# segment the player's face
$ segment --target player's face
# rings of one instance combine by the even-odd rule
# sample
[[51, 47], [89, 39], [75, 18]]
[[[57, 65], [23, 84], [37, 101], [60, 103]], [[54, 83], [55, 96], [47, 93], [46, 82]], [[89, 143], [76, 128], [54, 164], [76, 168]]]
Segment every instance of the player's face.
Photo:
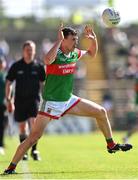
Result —
[[70, 52], [71, 51], [72, 51], [77, 47], [78, 43], [78, 36], [69, 35], [66, 39], [64, 39], [66, 46]]
[[35, 44], [31, 43], [33, 44], [26, 45], [23, 50], [23, 56], [25, 60], [29, 61], [30, 59], [30, 61], [33, 60], [36, 52], [36, 49]]

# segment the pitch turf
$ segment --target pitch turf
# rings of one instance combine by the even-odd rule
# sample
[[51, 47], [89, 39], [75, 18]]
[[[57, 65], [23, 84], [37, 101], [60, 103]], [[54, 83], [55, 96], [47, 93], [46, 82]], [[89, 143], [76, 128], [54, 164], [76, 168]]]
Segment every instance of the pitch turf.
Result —
[[[134, 146], [132, 150], [128, 152], [119, 152], [112, 154], [107, 153], [105, 144], [104, 139], [100, 132], [84, 135], [62, 135], [58, 136], [52, 135], [43, 136], [39, 142], [39, 149], [41, 153], [42, 161], [35, 162], [31, 159], [27, 162], [21, 161], [18, 166], [17, 169], [18, 174], [16, 175], [0, 176], [0, 179], [138, 179], [138, 134], [132, 135], [131, 142]], [[7, 137], [5, 142], [6, 142], [6, 156], [0, 156], [0, 168], [1, 174], [9, 163], [18, 143], [17, 137], [12, 137], [14, 138]], [[114, 133], [116, 142], [120, 142], [122, 137], [124, 133]]]

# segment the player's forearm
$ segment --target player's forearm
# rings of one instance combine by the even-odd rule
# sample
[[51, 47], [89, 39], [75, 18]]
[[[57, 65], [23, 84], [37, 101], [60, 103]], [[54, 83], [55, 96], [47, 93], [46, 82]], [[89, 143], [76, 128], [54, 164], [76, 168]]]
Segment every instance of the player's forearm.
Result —
[[6, 83], [5, 92], [6, 98], [8, 101], [11, 100], [12, 96], [11, 97], [12, 91], [12, 87], [11, 82], [7, 80]]
[[46, 65], [51, 64], [55, 59], [57, 55], [57, 52], [60, 46], [62, 41], [60, 40], [58, 41], [56, 41], [56, 43], [54, 45], [46, 55], [45, 54], [44, 62]]
[[95, 57], [97, 53], [98, 49], [98, 44], [96, 36], [95, 36], [91, 39], [91, 43], [90, 46], [88, 50], [88, 54], [93, 57]]

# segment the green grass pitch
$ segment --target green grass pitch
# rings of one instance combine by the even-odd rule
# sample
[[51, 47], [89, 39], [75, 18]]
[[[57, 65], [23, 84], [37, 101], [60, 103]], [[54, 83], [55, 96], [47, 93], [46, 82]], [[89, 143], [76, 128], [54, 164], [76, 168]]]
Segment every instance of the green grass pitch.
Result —
[[[94, 132], [94, 133], [82, 135], [45, 135], [40, 139], [39, 144], [39, 149], [41, 153], [42, 161], [34, 162], [30, 157], [29, 161], [25, 162], [22, 161], [18, 164], [17, 169], [18, 174], [16, 175], [0, 176], [0, 179], [138, 179], [138, 134], [134, 134], [130, 140], [133, 145], [133, 149], [127, 152], [118, 152], [114, 154], [109, 154], [106, 150], [106, 145], [103, 137], [101, 132]], [[1, 174], [8, 165], [17, 146], [19, 142], [17, 137], [6, 137], [5, 141], [6, 143], [6, 156], [0, 156], [0, 168]], [[121, 132], [119, 133], [114, 133], [115, 140], [118, 142], [121, 142], [122, 137], [125, 132]], [[28, 153], [30, 154], [30, 150]]]

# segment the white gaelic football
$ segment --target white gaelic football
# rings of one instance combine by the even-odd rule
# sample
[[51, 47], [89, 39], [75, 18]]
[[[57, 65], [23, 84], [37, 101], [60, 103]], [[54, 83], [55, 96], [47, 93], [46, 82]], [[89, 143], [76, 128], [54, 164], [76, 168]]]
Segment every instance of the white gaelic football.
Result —
[[114, 27], [119, 24], [121, 17], [120, 19], [120, 15], [118, 11], [117, 11], [113, 8], [107, 8], [103, 11], [102, 15], [102, 19], [104, 23], [107, 27]]

